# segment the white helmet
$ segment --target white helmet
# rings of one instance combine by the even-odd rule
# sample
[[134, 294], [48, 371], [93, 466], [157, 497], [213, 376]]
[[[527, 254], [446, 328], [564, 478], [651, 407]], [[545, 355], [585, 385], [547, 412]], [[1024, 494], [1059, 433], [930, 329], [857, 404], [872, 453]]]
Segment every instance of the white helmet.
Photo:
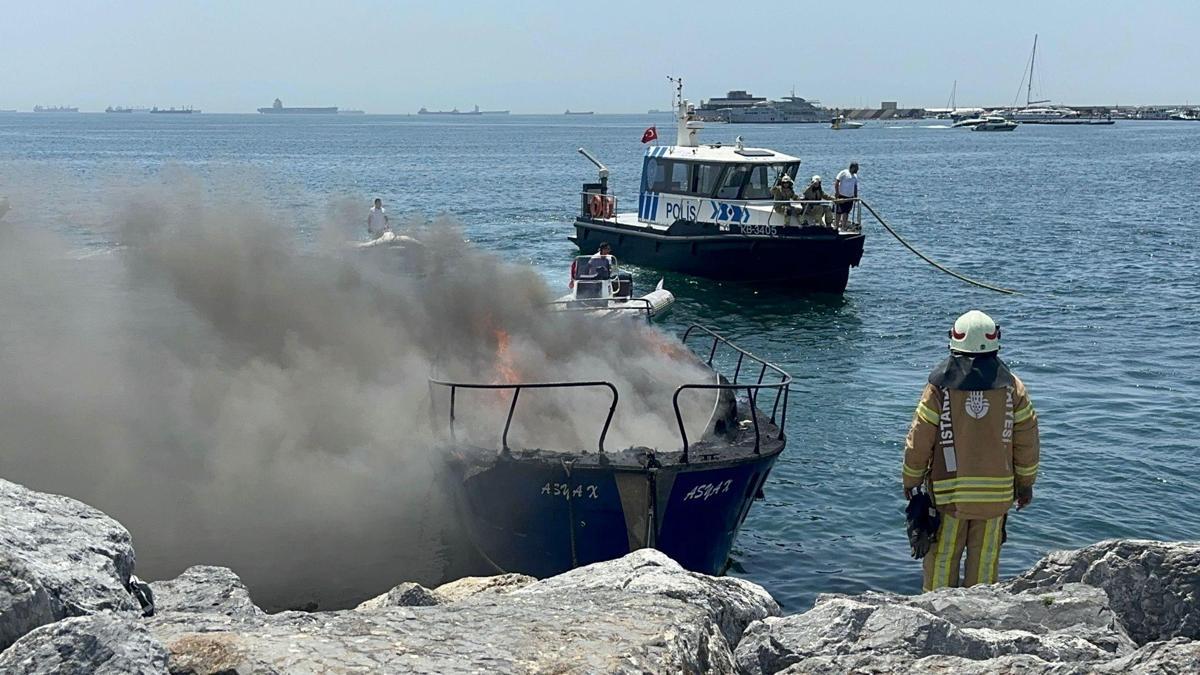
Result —
[[988, 315], [978, 310], [971, 310], [958, 318], [949, 332], [949, 348], [955, 352], [967, 354], [981, 354], [997, 352], [1000, 348], [1000, 339], [1001, 333], [1000, 326]]
[[812, 184], [813, 183], [817, 183], [821, 182], [821, 176], [819, 175], [813, 175], [811, 179]]

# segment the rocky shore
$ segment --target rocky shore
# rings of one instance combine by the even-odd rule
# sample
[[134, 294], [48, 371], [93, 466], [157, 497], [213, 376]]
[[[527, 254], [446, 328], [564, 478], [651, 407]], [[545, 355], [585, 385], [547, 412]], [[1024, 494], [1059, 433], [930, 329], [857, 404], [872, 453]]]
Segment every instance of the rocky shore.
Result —
[[1060, 675], [1092, 673], [1200, 673], [1200, 544], [1113, 539], [1080, 550], [1052, 553], [1018, 578], [997, 585], [906, 596], [878, 593], [820, 596], [812, 610], [785, 617], [767, 591], [742, 579], [710, 577], [686, 571], [658, 551], [646, 550], [540, 581], [519, 575], [463, 579], [432, 590], [406, 582], [352, 610], [264, 613], [234, 571], [222, 567], [192, 566], [177, 578], [143, 585], [133, 574], [135, 557], [129, 533], [113, 519], [70, 498], [35, 492], [0, 479], [0, 673], [112, 673], [163, 674], [479, 672], [498, 673], [1042, 673]]

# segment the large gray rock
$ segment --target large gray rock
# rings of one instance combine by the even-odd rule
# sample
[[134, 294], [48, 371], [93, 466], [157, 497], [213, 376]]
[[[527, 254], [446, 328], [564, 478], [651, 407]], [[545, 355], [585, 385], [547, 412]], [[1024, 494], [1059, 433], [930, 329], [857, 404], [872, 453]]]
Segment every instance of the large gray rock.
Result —
[[661, 596], [606, 590], [580, 592], [485, 596], [447, 605], [315, 613], [288, 612], [245, 619], [233, 624], [220, 616], [163, 612], [148, 620], [152, 633], [169, 648], [171, 672], [204, 674], [231, 673], [417, 672], [574, 673], [733, 673], [734, 665], [728, 643], [701, 606]]
[[483, 594], [502, 594], [509, 593], [532, 584], [538, 580], [534, 577], [521, 574], [510, 573], [487, 577], [466, 577], [438, 586], [435, 590], [436, 594], [445, 602], [455, 602]]
[[395, 607], [408, 607], [431, 606], [445, 603], [443, 599], [433, 591], [419, 584], [411, 582], [405, 582], [394, 587], [384, 594], [365, 601], [358, 605], [355, 609], [362, 610], [381, 609]]
[[1009, 583], [1014, 592], [1035, 588], [1053, 588], [1068, 583], [1079, 582], [1102, 588], [1107, 592], [1111, 606], [1133, 639], [1140, 644], [1177, 637], [1200, 639], [1200, 542], [1166, 542], [1139, 540], [1108, 540], [1079, 550], [1056, 552], [1045, 557], [1027, 572]]
[[130, 536], [124, 527], [98, 510], [70, 498], [28, 490], [22, 486], [0, 479], [0, 583], [0, 651], [34, 628], [59, 619], [107, 610], [140, 611], [140, 606], [127, 589], [135, 558]]
[[711, 621], [717, 624], [730, 645], [736, 644], [747, 626], [753, 621], [780, 614], [779, 606], [763, 588], [747, 581], [730, 577], [714, 577], [686, 570], [668, 556], [654, 549], [642, 549], [615, 560], [586, 566], [535, 583], [515, 591], [512, 595], [570, 594], [583, 591], [612, 590], [677, 599], [705, 609]]
[[168, 654], [164, 646], [154, 639], [133, 613], [119, 614], [104, 612], [93, 615], [69, 618], [37, 628], [24, 636], [0, 654], [0, 673], [11, 675], [164, 675], [168, 672]]
[[1095, 672], [1128, 675], [1194, 675], [1200, 672], [1200, 643], [1183, 638], [1176, 638], [1169, 641], [1149, 643], [1128, 656], [1110, 662], [1096, 668]]
[[1040, 662], [1049, 664], [1106, 661], [1135, 650], [1135, 646], [1108, 609], [1104, 592], [1094, 588], [1074, 584], [1051, 592], [1030, 593], [1016, 598], [997, 586], [945, 590], [911, 598], [872, 593], [856, 597], [823, 596], [808, 613], [754, 622], [747, 630], [735, 652], [740, 671], [750, 673], [855, 671], [878, 672], [908, 672], [918, 661], [926, 671], [943, 667], [950, 671], [961, 670], [960, 660], [975, 662], [1011, 657], [992, 665], [1017, 668]]
[[173, 612], [215, 614], [235, 618], [253, 617], [264, 613], [251, 600], [248, 589], [237, 575], [229, 568], [214, 566], [194, 566], [187, 569], [176, 578], [149, 584], [154, 593], [156, 613]]

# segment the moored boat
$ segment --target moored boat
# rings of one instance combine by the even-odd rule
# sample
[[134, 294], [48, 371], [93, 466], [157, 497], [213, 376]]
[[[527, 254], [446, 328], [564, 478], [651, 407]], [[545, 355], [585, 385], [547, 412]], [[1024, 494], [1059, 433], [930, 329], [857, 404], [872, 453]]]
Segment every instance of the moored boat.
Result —
[[[693, 325], [681, 338], [685, 346], [692, 337], [705, 339], [704, 345], [687, 357], [709, 375], [703, 380], [678, 387], [669, 405], [678, 424], [678, 446], [665, 448], [636, 445], [619, 449], [605, 446], [618, 405], [617, 387], [605, 381], [470, 383], [433, 380], [435, 422], [449, 424], [449, 464], [462, 517], [472, 543], [496, 571], [548, 576], [591, 563], [615, 558], [647, 546], [661, 550], [688, 569], [708, 574], [724, 573], [738, 531], [787, 441], [784, 432], [790, 376], [778, 367], [742, 349], [711, 330]], [[509, 436], [522, 391], [549, 390], [557, 396], [588, 389], [610, 393], [605, 406], [594, 410], [596, 434], [586, 447], [551, 449], [541, 439], [531, 438], [527, 449], [510, 447]], [[470, 405], [482, 399], [506, 410], [498, 448], [465, 439], [479, 411]], [[680, 396], [705, 395], [703, 433], [689, 437]], [[736, 370], [729, 376], [718, 375], [714, 363], [723, 357], [737, 361]], [[563, 426], [580, 420], [563, 420]]]
[[775, 202], [771, 189], [786, 175], [794, 180], [801, 160], [771, 149], [746, 147], [740, 140], [731, 145], [698, 143], [697, 134], [704, 124], [695, 118], [693, 108], [677, 93], [677, 136], [675, 145], [648, 147], [643, 164], [637, 212], [617, 213], [617, 200], [608, 187], [609, 169], [584, 149], [579, 149], [599, 170], [599, 182], [584, 184], [573, 240], [584, 254], [595, 253], [601, 242], [610, 242], [613, 253], [625, 262], [728, 281], [780, 284], [803, 290], [841, 293], [846, 289], [850, 267], [860, 264], [864, 242], [855, 202], [848, 226], [843, 229], [808, 226], [802, 218], [793, 214], [811, 205], [800, 200]]

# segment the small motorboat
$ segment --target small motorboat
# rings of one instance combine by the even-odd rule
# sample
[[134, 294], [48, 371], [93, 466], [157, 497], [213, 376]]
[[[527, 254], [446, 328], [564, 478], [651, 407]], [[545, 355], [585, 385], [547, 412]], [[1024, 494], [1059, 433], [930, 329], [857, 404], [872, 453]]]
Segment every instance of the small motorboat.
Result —
[[377, 237], [367, 241], [354, 243], [354, 247], [363, 248], [386, 247], [400, 247], [398, 248], [421, 246], [422, 242], [406, 235], [397, 234], [389, 229]]
[[984, 122], [984, 118], [976, 116], [974, 117], [970, 117], [958, 120], [952, 124], [952, 128], [974, 127]]
[[562, 311], [575, 311], [602, 317], [642, 315], [648, 322], [666, 313], [675, 302], [675, 296], [663, 287], [663, 279], [659, 281], [654, 290], [642, 296], [634, 297], [634, 287], [632, 275], [619, 269], [616, 256], [596, 254], [589, 256], [577, 256], [572, 262], [570, 274], [571, 292], [552, 303], [551, 308]]
[[836, 130], [842, 130], [859, 129], [863, 127], [864, 123], [856, 121], [848, 120], [842, 115], [839, 115], [831, 120], [831, 129]]
[[1018, 127], [1018, 123], [999, 116], [987, 116], [978, 124], [974, 125], [973, 131], [1011, 131]]
[[[678, 342], [662, 344], [663, 355], [702, 375], [699, 380], [664, 389], [666, 400], [645, 400], [653, 410], [637, 409], [639, 417], [653, 413], [673, 418], [679, 427], [669, 448], [648, 442], [613, 448], [613, 437], [640, 431], [617, 428], [618, 388], [608, 381], [512, 382], [494, 383], [430, 380], [434, 423], [447, 425], [445, 452], [448, 479], [470, 541], [495, 572], [516, 572], [544, 577], [648, 547], [662, 551], [688, 569], [710, 575], [725, 573], [736, 536], [755, 501], [763, 498], [763, 486], [784, 445], [790, 374], [706, 328], [692, 325]], [[538, 401], [536, 391], [544, 391], [541, 401], [585, 394], [591, 406], [568, 408], [552, 417], [553, 426], [587, 429], [576, 447], [556, 447], [543, 414], [541, 431], [512, 447], [522, 416], [517, 402]], [[730, 364], [725, 373], [719, 372], [716, 363]], [[688, 338], [703, 342], [689, 350]], [[651, 433], [642, 424], [640, 434]]]

